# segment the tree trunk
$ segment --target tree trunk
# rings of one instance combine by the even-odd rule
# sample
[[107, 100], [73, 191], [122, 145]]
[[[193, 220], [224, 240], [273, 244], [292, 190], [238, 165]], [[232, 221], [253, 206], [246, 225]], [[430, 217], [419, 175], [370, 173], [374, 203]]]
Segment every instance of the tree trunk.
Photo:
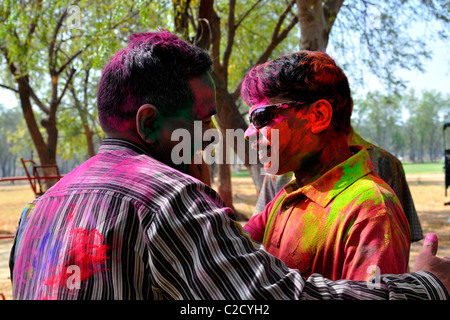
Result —
[[322, 0], [297, 0], [298, 15], [301, 33], [300, 46], [300, 50], [322, 51], [326, 51], [330, 33], [338, 13], [343, 3], [343, 0], [328, 0], [323, 2]]
[[189, 21], [188, 20], [188, 11], [190, 4], [190, 0], [172, 0], [173, 4], [174, 12], [175, 32], [181, 34], [184, 39], [188, 39], [188, 31], [189, 33], [188, 25]]
[[84, 129], [86, 138], [88, 155], [89, 158], [95, 156], [96, 154], [93, 141], [93, 133], [90, 129], [88, 125], [83, 124]]
[[223, 148], [218, 148], [217, 151], [218, 168], [218, 187], [217, 191], [221, 196], [225, 203], [225, 205], [233, 209], [234, 210], [232, 193], [231, 172], [230, 164], [227, 157], [229, 150], [227, 146], [225, 130], [223, 128], [219, 128], [222, 134], [223, 140], [222, 142]]
[[[216, 93], [217, 113], [216, 117], [219, 126], [224, 134], [226, 129], [242, 130], [242, 134], [247, 129], [248, 125], [239, 112], [235, 102], [240, 97], [240, 83], [235, 89], [231, 94], [228, 90], [228, 65], [234, 42], [234, 38], [236, 30], [242, 21], [235, 21], [235, 16], [234, 9], [236, 5], [236, 1], [230, 1], [227, 26], [227, 42], [224, 50], [220, 43], [221, 39], [221, 28], [220, 19], [214, 9], [212, 0], [200, 0], [197, 29], [194, 43], [198, 46], [206, 50], [210, 50], [214, 63], [212, 76], [216, 86]], [[266, 61], [279, 43], [285, 39], [288, 34], [296, 25], [298, 21], [298, 15], [291, 19], [286, 26], [285, 20], [291, 16], [290, 12], [296, 0], [291, 0], [286, 6], [285, 10], [280, 16], [266, 49], [259, 58], [257, 62], [258, 64]], [[245, 152], [239, 152], [243, 145], [233, 144], [234, 150], [248, 169], [253, 179], [258, 194], [264, 178], [261, 172], [264, 167], [260, 164], [257, 156], [255, 163], [250, 163], [250, 147], [249, 142], [244, 140], [242, 135], [242, 139], [238, 139], [243, 143]], [[219, 175], [219, 179], [225, 186], [231, 183], [231, 177], [226, 175], [227, 170], [222, 170], [224, 174]], [[175, 12], [181, 12], [182, 15], [188, 16], [188, 11], [184, 11], [182, 6], [179, 1], [173, 1]], [[176, 26], [181, 26], [179, 30], [184, 36], [186, 33], [187, 26], [182, 24], [183, 19], [174, 22]], [[253, 6], [247, 12], [244, 17], [254, 9], [260, 1], [256, 1]], [[230, 195], [224, 194], [220, 194], [225, 198], [229, 198]], [[223, 192], [227, 192], [228, 188], [220, 188]], [[339, 4], [343, 1], [335, 1]], [[334, 0], [329, 2], [334, 4]]]
[[[216, 119], [223, 132], [227, 129], [231, 129], [235, 130], [240, 129], [244, 131], [246, 130], [248, 126], [241, 115], [239, 113], [233, 97], [228, 91], [227, 82], [227, 66], [225, 67], [220, 64], [220, 37], [221, 33], [220, 28], [220, 20], [215, 11], [212, 10], [210, 26], [212, 46], [212, 52], [211, 54], [214, 61], [214, 71], [211, 73], [216, 87], [216, 96], [217, 112]], [[259, 192], [264, 177], [259, 173], [262, 166], [259, 162], [255, 163], [250, 163], [249, 153], [250, 149], [249, 142], [243, 139], [239, 139], [245, 144], [244, 150], [245, 150], [244, 154], [238, 154], [239, 146], [233, 143], [233, 148], [248, 169], [255, 184], [257, 192]]]
[[[84, 108], [83, 110], [83, 105], [78, 97], [76, 92], [72, 84], [68, 86], [74, 101], [74, 105], [77, 110], [81, 120], [85, 135], [86, 139], [87, 147], [87, 154], [89, 158], [95, 156], [96, 152], [94, 147], [93, 138], [94, 134], [90, 128], [87, 116], [87, 106], [86, 92], [85, 91]], [[89, 74], [88, 72], [85, 79], [86, 80], [84, 84], [86, 91], [87, 89]]]
[[[18, 86], [18, 92], [24, 117], [33, 142], [38, 154], [40, 165], [47, 166], [47, 165], [52, 166], [56, 165], [56, 148], [58, 136], [58, 131], [56, 127], [56, 123], [55, 112], [49, 114], [49, 118], [41, 120], [41, 122], [46, 129], [48, 134], [46, 143], [39, 129], [31, 104], [31, 91], [29, 85], [29, 81], [27, 76], [19, 76], [19, 67], [14, 63], [10, 63], [10, 70], [16, 78], [16, 82]], [[50, 168], [44, 168], [41, 175], [56, 175], [55, 170]], [[58, 180], [45, 180], [45, 189], [49, 188]]]
[[325, 51], [328, 43], [328, 36], [326, 32], [326, 27], [322, 10], [322, 0], [297, 0], [298, 13], [299, 17], [301, 33], [300, 44], [300, 49], [304, 50]]
[[35, 147], [38, 153], [39, 158], [41, 163], [45, 164], [49, 164], [49, 160], [47, 151], [47, 147], [43, 138], [41, 134], [33, 112], [31, 103], [30, 98], [30, 94], [28, 86], [28, 81], [25, 77], [21, 77], [16, 80], [18, 84], [19, 98], [20, 98], [22, 111], [29, 131]]
[[[212, 73], [216, 88], [217, 113], [216, 118], [220, 127], [224, 133], [226, 129], [239, 130], [234, 132], [242, 131], [242, 135], [244, 133], [248, 126], [241, 115], [239, 114], [238, 109], [231, 95], [228, 91], [223, 81], [217, 75], [215, 71]], [[243, 135], [237, 139], [238, 144], [233, 143], [233, 148], [237, 155], [243, 162], [244, 164], [249, 170], [257, 190], [259, 191], [262, 185], [263, 177], [260, 173], [260, 169], [264, 168], [259, 162], [255, 163], [251, 163], [250, 154], [251, 147], [248, 141], [244, 139]], [[244, 146], [239, 144], [244, 142]], [[244, 152], [239, 152], [240, 150], [244, 150]]]
[[1, 160], [1, 170], [2, 176], [8, 176], [7, 169], [7, 167], [6, 167], [9, 157], [9, 155], [5, 155], [5, 157], [2, 157]]

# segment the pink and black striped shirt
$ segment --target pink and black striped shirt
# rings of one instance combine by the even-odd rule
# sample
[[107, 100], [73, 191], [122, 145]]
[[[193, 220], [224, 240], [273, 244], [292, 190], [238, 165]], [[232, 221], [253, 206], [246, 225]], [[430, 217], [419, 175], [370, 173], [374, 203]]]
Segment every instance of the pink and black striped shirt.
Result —
[[316, 274], [305, 280], [298, 270], [288, 269], [284, 263], [267, 253], [260, 244], [253, 242], [241, 226], [230, 218], [231, 209], [224, 207], [223, 201], [215, 191], [191, 176], [186, 175], [154, 159], [136, 145], [123, 140], [105, 139], [98, 154], [81, 165], [68, 174], [38, 199], [26, 206], [20, 220], [10, 260], [14, 299], [231, 299], [448, 299], [448, 294], [438, 279], [426, 271], [404, 275], [388, 275], [380, 277], [380, 289], [375, 289], [367, 283], [342, 280], [332, 282]]

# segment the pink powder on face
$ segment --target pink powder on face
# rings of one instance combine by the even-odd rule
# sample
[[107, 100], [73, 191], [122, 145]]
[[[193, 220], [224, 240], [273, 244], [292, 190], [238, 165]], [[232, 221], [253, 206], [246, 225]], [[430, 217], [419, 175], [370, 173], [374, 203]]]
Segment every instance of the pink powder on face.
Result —
[[203, 76], [202, 76], [189, 80], [189, 84], [191, 88], [192, 92], [194, 96], [194, 104], [192, 107], [192, 113], [195, 120], [201, 120], [206, 119], [210, 117], [216, 113], [215, 98], [215, 92], [214, 83], [210, 75], [208, 74]]

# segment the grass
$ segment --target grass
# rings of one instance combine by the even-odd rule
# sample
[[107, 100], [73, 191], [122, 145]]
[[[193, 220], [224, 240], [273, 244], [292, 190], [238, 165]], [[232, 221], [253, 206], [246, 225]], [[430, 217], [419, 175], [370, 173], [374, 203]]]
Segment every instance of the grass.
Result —
[[242, 169], [240, 170], [231, 170], [231, 177], [234, 178], [246, 178], [250, 177], [250, 174], [248, 170], [246, 169]]
[[[442, 162], [430, 163], [432, 162], [420, 163], [414, 163], [404, 161], [406, 162], [402, 162], [404, 169], [406, 174], [416, 174], [439, 173], [444, 173], [444, 165]], [[231, 178], [244, 178], [251, 177], [247, 169], [240, 169], [238, 170], [231, 170]]]
[[412, 174], [433, 173], [444, 173], [444, 165], [442, 162], [432, 163], [426, 162], [428, 163], [418, 163], [406, 162], [402, 162], [404, 169], [406, 174]]

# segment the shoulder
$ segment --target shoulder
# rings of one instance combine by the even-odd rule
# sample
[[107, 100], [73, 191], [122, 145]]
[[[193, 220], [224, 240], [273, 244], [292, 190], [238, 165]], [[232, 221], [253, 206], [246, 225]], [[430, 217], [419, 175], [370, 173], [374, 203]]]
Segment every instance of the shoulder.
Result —
[[134, 190], [140, 200], [149, 201], [151, 198], [152, 202], [159, 201], [169, 201], [170, 199], [179, 198], [194, 200], [200, 198], [209, 198], [218, 204], [223, 205], [223, 201], [215, 191], [197, 179], [191, 176], [173, 168], [146, 155], [139, 155], [122, 164], [123, 167], [129, 167], [126, 179], [130, 189]]
[[399, 159], [389, 152], [381, 148], [374, 145], [368, 152], [371, 159], [374, 164], [376, 163], [378, 168], [378, 174], [384, 179], [390, 180], [393, 176], [400, 175], [404, 175], [404, 171], [402, 163]]
[[220, 197], [206, 185], [193, 177], [183, 173], [157, 160], [146, 154], [139, 153], [126, 149], [121, 149], [102, 153], [95, 156], [74, 170], [60, 181], [59, 185], [52, 190], [52, 195], [83, 193], [92, 193], [103, 194], [131, 202], [135, 205], [146, 207], [156, 211], [164, 204], [176, 198], [188, 197], [194, 194], [198, 197], [205, 197], [208, 193], [216, 202], [220, 202]]
[[356, 206], [365, 211], [388, 211], [392, 208], [401, 208], [400, 203], [395, 193], [390, 186], [375, 173], [372, 172], [359, 179], [345, 190], [341, 196], [346, 199], [355, 206]]

